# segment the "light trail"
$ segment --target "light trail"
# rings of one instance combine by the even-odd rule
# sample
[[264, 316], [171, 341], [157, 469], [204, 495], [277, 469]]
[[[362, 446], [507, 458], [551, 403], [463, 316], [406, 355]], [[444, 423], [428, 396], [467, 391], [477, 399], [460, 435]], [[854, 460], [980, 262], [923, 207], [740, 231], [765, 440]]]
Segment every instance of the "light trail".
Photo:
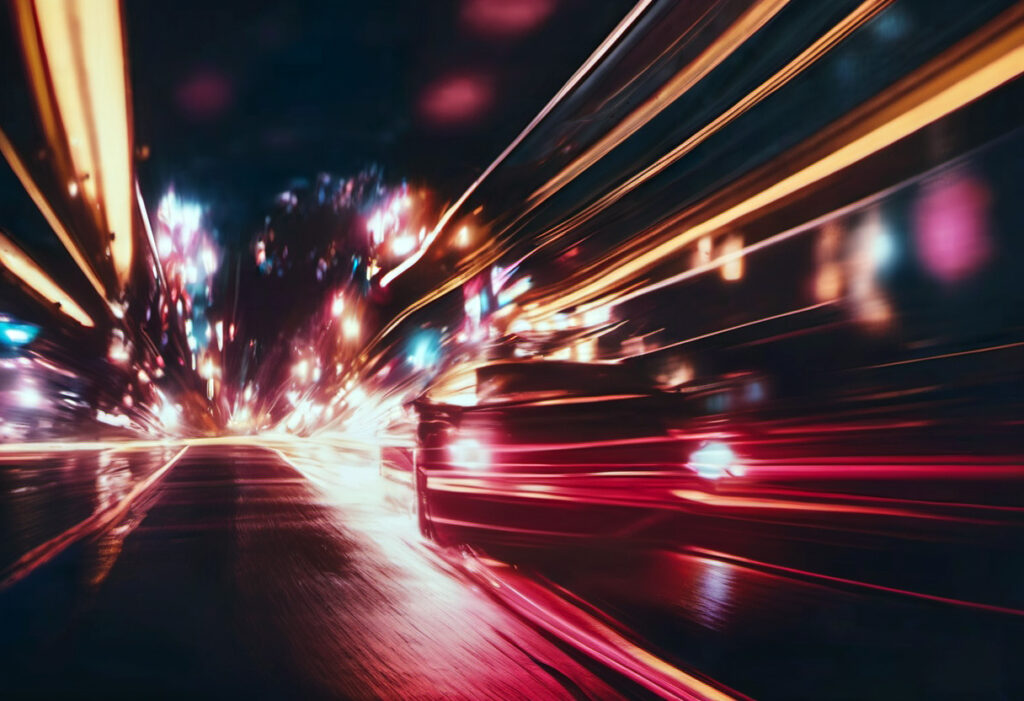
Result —
[[[701, 489], [674, 489], [670, 486], [686, 477], [680, 469], [644, 470], [625, 472], [607, 471], [550, 475], [550, 465], [536, 464], [536, 472], [503, 472], [494, 476], [482, 477], [472, 472], [445, 470], [440, 474], [427, 474], [429, 489], [433, 492], [528, 502], [536, 501], [598, 506], [613, 506], [674, 512], [695, 513], [693, 507], [715, 510], [714, 517], [756, 520], [803, 512], [824, 517], [837, 514], [853, 517], [882, 517], [911, 521], [990, 527], [1003, 525], [1006, 521], [1005, 515], [1016, 518], [1022, 509], [981, 505], [918, 501], [808, 492], [783, 492], [790, 496], [802, 496], [805, 500], [718, 494]], [[500, 528], [484, 518], [474, 525], [479, 528]], [[851, 530], [831, 520], [828, 527]], [[829, 496], [851, 502], [820, 500]], [[966, 511], [963, 516], [945, 511]], [[473, 526], [472, 521], [462, 521], [460, 525]]]
[[84, 327], [90, 328], [95, 326], [93, 319], [27, 255], [5, 236], [0, 233], [0, 264], [46, 301], [56, 306], [57, 309]]
[[[607, 261], [600, 262], [601, 273], [566, 294], [560, 290], [557, 299], [529, 310], [534, 318], [580, 304], [610, 290], [677, 252], [702, 236], [714, 233], [750, 214], [757, 212], [870, 156], [992, 91], [1024, 72], [1024, 28], [1021, 24], [1022, 7], [1017, 7], [896, 86], [868, 106], [871, 116], [856, 126], [845, 142], [824, 156], [723, 211], [685, 229], [668, 240], [630, 259], [614, 265]], [[792, 154], [786, 153], [778, 162], [792, 159]], [[879, 110], [877, 103], [887, 104]], [[669, 221], [663, 228], [674, 225]]]
[[756, 510], [803, 511], [834, 514], [846, 514], [864, 516], [884, 516], [907, 519], [917, 519], [954, 522], [954, 521], [977, 522], [976, 520], [901, 508], [855, 504], [847, 504], [839, 502], [812, 501], [716, 494], [705, 491], [692, 489], [673, 490], [673, 495], [683, 500], [723, 509]]
[[[109, 241], [110, 253], [119, 284], [123, 288], [130, 277], [133, 249], [133, 185], [131, 152], [132, 134], [130, 122], [120, 3], [116, 0], [35, 0], [34, 5], [42, 51], [75, 171], [75, 176], [87, 201], [97, 207], [102, 235]], [[33, 38], [23, 37], [26, 43]]]
[[[670, 106], [717, 67], [740, 46], [759, 31], [787, 5], [790, 0], [761, 0], [752, 5], [740, 18], [717, 37], [714, 42], [683, 68], [674, 75], [653, 95], [605, 134], [601, 139], [533, 193], [529, 199], [539, 202], [545, 200], [606, 155]], [[878, 4], [877, 0], [870, 0], [870, 4]]]
[[434, 228], [424, 240], [416, 252], [382, 277], [380, 286], [385, 287], [392, 281], [415, 264], [428, 250], [448, 222], [485, 179], [495, 170], [575, 87], [597, 64], [635, 23], [654, 0], [640, 0], [612, 32], [535, 117], [450, 207], [443, 214]]
[[175, 439], [155, 439], [151, 440], [123, 440], [71, 441], [66, 440], [13, 442], [0, 444], [0, 454], [57, 453], [85, 451], [114, 450], [116, 451], [144, 449], [166, 447], [182, 444], [183, 441]]
[[823, 225], [882, 202], [894, 194], [912, 185], [921, 183], [947, 170], [951, 165], [946, 163], [832, 211], [756, 242], [737, 250], [720, 256], [707, 263], [668, 277], [650, 284], [636, 287], [601, 303], [617, 306], [636, 298], [719, 269], [731, 261], [739, 260], [803, 234], [814, 232]]
[[[725, 113], [657, 163], [573, 219], [569, 225], [574, 226], [580, 223], [579, 216], [589, 216], [664, 169], [713, 133], [779, 89], [891, 3], [891, 0], [867, 0], [783, 68]], [[785, 1], [760, 4], [750, 10], [730, 28], [726, 38], [716, 42], [672, 79], [659, 95], [673, 94], [675, 100], [717, 65], [740, 44], [752, 35], [781, 10]], [[383, 286], [417, 261], [450, 218], [479, 185], [565, 95], [593, 66], [636, 20], [646, 7], [646, 3], [639, 3], [546, 107], [473, 184], [454, 205], [447, 210], [440, 223], [428, 237], [419, 251], [381, 279]], [[464, 283], [466, 279], [490, 263], [493, 256], [479, 261], [473, 269], [451, 279], [420, 299], [394, 318], [373, 341], [378, 342], [408, 316]], [[652, 98], [654, 102], [646, 106], [648, 111], [643, 113], [647, 122], [671, 102]], [[618, 143], [640, 127], [624, 130]], [[641, 112], [639, 108], [634, 114], [638, 120]], [[531, 204], [530, 212], [541, 200]]]
[[34, 181], [4, 132], [0, 128], [0, 150], [10, 166], [30, 197], [73, 260], [101, 299], [106, 299], [106, 290], [89, 263]]
[[727, 333], [784, 318], [795, 316], [833, 305], [835, 302], [830, 300], [754, 320], [668, 344], [654, 349], [631, 355], [622, 356], [625, 358], [638, 357], [703, 340]]
[[[549, 240], [564, 232], [580, 225], [666, 169], [713, 135], [787, 84], [888, 6], [893, 0], [867, 0], [785, 66], [735, 104], [653, 163], [557, 227], [548, 236]], [[552, 189], [554, 184], [549, 182], [530, 197], [539, 204], [550, 195], [542, 192], [546, 189], [551, 189], [551, 194], [566, 183], [559, 183], [557, 188]]]
[[727, 701], [746, 697], [722, 685], [716, 686], [683, 670], [635, 643], [607, 624], [567, 600], [562, 595], [531, 578], [518, 573], [505, 563], [467, 553], [456, 555], [435, 549], [435, 554], [457, 570], [466, 574], [479, 586], [490, 592], [517, 613], [574, 648], [622, 674], [661, 698], [691, 701]]
[[1015, 348], [1024, 347], [1024, 342], [1013, 342], [1010, 343], [956, 352], [953, 352], [918, 358], [915, 358], [867, 366], [858, 369], [878, 369], [951, 358], [967, 356]]
[[[416, 252], [382, 277], [381, 285], [386, 286], [418, 261], [433, 243], [444, 226], [493, 170], [504, 160], [547, 115], [597, 64], [638, 20], [654, 0], [640, 0], [612, 32], [543, 109], [453, 205], [449, 207]], [[472, 276], [484, 270], [499, 257], [501, 251], [492, 251], [489, 256], [477, 255], [472, 268], [454, 276], [420, 297], [394, 316], [365, 346], [357, 361], [364, 366], [369, 365], [371, 349], [375, 348], [403, 322], [414, 313], [461, 286]]]

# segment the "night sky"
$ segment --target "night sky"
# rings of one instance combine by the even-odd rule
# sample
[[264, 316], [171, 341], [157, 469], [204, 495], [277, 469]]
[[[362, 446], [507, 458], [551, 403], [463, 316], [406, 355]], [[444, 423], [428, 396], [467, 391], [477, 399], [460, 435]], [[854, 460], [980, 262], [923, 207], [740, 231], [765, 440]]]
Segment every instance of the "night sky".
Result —
[[222, 238], [248, 239], [273, 195], [322, 172], [345, 176], [372, 164], [382, 167], [388, 180], [407, 179], [435, 190], [442, 199], [454, 199], [525, 125], [628, 11], [631, 2], [568, 0], [466, 0], [459, 2], [297, 2], [274, 0], [216, 2], [189, 0], [174, 3], [126, 2], [126, 14], [137, 146], [149, 148], [149, 158], [138, 166], [147, 198], [153, 200], [170, 184], [212, 204]]

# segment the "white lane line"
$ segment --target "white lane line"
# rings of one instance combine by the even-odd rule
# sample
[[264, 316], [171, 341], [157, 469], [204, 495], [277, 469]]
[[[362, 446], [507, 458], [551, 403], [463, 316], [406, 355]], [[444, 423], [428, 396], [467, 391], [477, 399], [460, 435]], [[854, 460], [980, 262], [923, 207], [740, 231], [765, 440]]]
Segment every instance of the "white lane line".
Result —
[[162, 478], [176, 463], [188, 449], [186, 445], [170, 460], [139, 483], [118, 503], [97, 512], [51, 539], [25, 553], [0, 575], [0, 591], [6, 589], [26, 577], [38, 568], [53, 559], [71, 545], [81, 539], [105, 529], [124, 516], [134, 501], [159, 482]]

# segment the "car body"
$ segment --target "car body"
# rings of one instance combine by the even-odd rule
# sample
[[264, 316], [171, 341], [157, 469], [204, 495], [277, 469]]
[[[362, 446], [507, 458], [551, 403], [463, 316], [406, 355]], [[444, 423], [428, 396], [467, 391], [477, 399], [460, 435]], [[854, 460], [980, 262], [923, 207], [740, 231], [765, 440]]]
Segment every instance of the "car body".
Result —
[[424, 533], [443, 543], [490, 543], [518, 544], [557, 539], [619, 538], [631, 536], [656, 514], [679, 503], [674, 494], [680, 490], [716, 490], [719, 483], [743, 478], [742, 458], [731, 445], [737, 432], [723, 421], [700, 416], [699, 407], [724, 402], [722, 393], [736, 394], [736, 383], [684, 393], [661, 390], [623, 366], [555, 361], [501, 361], [477, 369], [478, 402], [466, 407], [422, 398], [415, 403], [419, 416], [415, 471], [419, 522]]

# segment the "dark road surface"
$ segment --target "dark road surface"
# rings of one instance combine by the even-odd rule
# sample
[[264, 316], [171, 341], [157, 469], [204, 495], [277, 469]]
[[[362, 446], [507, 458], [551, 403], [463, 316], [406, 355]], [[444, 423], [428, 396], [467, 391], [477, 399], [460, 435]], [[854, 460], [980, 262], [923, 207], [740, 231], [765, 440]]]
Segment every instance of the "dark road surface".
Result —
[[631, 629], [654, 651], [682, 668], [697, 669], [736, 690], [757, 699], [1024, 699], [1024, 616], [799, 578], [713, 557], [661, 550], [605, 551], [599, 552], [533, 554], [530, 570]]
[[[497, 569], [467, 579], [446, 553], [439, 557], [421, 542], [414, 517], [391, 501], [390, 486], [376, 472], [373, 452], [357, 446], [281, 444], [191, 446], [173, 463], [180, 447], [4, 457], [2, 482], [5, 568], [19, 555], [122, 502], [132, 506], [108, 527], [31, 566], [25, 577], [0, 592], [0, 699], [53, 698], [593, 699], [638, 697], [640, 688], [522, 621], [500, 592], [510, 586]], [[682, 671], [702, 674], [754, 699], [1024, 699], [1024, 617], [1017, 609], [1016, 574], [993, 567], [989, 577], [999, 586], [977, 598], [1001, 606], [984, 606], [817, 579], [701, 548], [616, 548], [610, 542], [599, 548], [540, 548], [498, 556], [519, 566], [505, 573], [556, 592], [567, 607], [580, 607]], [[923, 573], [936, 592], [970, 563], [952, 556], [942, 568]], [[750, 524], [738, 523], [739, 534], [751, 541]], [[133, 485], [152, 484], [131, 502]], [[857, 554], [848, 548], [833, 555], [845, 560]], [[880, 575], [864, 567], [864, 581]]]
[[559, 649], [483, 596], [439, 569], [405, 539], [406, 514], [384, 514], [352, 484], [353, 498], [325, 501], [320, 491], [275, 453], [262, 448], [191, 447], [153, 491], [137, 501], [129, 518], [97, 540], [80, 542], [0, 595], [2, 698], [614, 698], [620, 694]]
[[18, 452], [0, 454], [0, 570], [9, 567], [21, 556], [103, 509], [109, 508], [126, 497], [131, 490], [170, 460], [181, 447], [157, 445], [128, 448], [97, 448], [28, 453]]

